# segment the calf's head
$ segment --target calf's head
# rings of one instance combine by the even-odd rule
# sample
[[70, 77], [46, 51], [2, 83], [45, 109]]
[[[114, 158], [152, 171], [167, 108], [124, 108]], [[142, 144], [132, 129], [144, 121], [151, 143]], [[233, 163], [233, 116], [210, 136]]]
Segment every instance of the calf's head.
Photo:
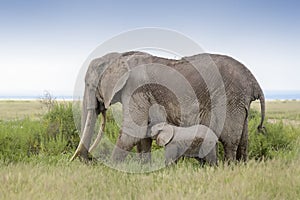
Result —
[[153, 126], [152, 125], [151, 132], [151, 137], [154, 139], [156, 139], [156, 143], [160, 146], [164, 146], [166, 145], [173, 139], [174, 135], [174, 128], [170, 125], [164, 122], [162, 123], [157, 124]]

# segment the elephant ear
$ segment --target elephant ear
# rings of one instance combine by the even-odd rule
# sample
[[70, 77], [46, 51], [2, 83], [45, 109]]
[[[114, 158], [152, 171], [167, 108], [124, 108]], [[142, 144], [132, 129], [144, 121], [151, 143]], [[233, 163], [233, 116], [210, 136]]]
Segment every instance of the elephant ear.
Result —
[[161, 131], [159, 133], [156, 139], [156, 143], [160, 146], [165, 146], [171, 141], [174, 136], [174, 131], [172, 127], [173, 126], [168, 125], [165, 125]]
[[127, 81], [130, 73], [129, 72], [129, 68], [126, 62], [120, 59], [117, 59], [117, 60], [107, 67], [102, 76], [100, 86], [100, 91], [101, 95], [103, 98], [104, 105], [106, 109], [110, 106], [110, 104], [114, 96], [117, 92], [123, 88]]
[[154, 138], [155, 137], [156, 137], [159, 132], [163, 129], [166, 124], [167, 123], [158, 123], [160, 124], [155, 124], [155, 125], [151, 127], [151, 132], [150, 136]]

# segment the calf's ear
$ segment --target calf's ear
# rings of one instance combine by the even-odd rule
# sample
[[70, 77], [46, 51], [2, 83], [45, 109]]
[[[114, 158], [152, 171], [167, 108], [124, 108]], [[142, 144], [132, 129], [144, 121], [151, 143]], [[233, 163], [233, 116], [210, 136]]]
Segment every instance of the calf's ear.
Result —
[[159, 132], [163, 130], [163, 129], [166, 124], [164, 123], [161, 123], [157, 124], [151, 127], [151, 132], [150, 136], [153, 138], [158, 135]]
[[173, 126], [167, 125], [165, 125], [161, 131], [160, 130], [158, 137], [157, 135], [156, 143], [160, 146], [164, 146], [168, 144], [172, 139], [174, 136], [174, 131], [172, 127]]

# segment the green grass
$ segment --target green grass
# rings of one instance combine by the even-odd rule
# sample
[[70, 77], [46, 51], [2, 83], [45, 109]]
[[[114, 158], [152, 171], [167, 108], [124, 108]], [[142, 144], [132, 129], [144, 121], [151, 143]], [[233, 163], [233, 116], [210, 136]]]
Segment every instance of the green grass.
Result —
[[23, 119], [9, 120], [4, 120], [0, 121], [0, 160], [6, 163], [22, 161], [26, 161], [29, 157], [41, 154], [48, 155], [58, 155], [62, 153], [73, 152], [79, 141], [78, 131], [75, 126], [73, 118], [72, 105], [71, 103], [57, 103], [56, 101], [50, 111], [45, 114], [38, 120], [27, 117]]
[[284, 153], [292, 151], [294, 147], [295, 148], [299, 147], [298, 141], [300, 138], [300, 129], [298, 126], [294, 126], [287, 124], [285, 124], [281, 121], [277, 123], [271, 123], [265, 122], [264, 124], [266, 132], [267, 133], [263, 134], [257, 133], [257, 126], [260, 121], [260, 112], [252, 110], [250, 117], [248, 126], [249, 130], [249, 158], [259, 160], [272, 158]]
[[[34, 109], [20, 112], [14, 109], [13, 114], [9, 114], [0, 121], [0, 199], [300, 199], [300, 127], [281, 122], [271, 123], [266, 123], [267, 135], [257, 134], [256, 128], [260, 119], [259, 112], [252, 111], [249, 123], [249, 160], [247, 164], [240, 163], [228, 165], [221, 162], [218, 167], [211, 167], [207, 166], [201, 167], [192, 159], [181, 160], [176, 166], [166, 168], [150, 173], [134, 174], [126, 173], [112, 169], [101, 163], [82, 164], [78, 159], [70, 163], [69, 160], [79, 140], [78, 134], [72, 116], [72, 109], [71, 104], [66, 102], [62, 103], [52, 102], [54, 103], [48, 113], [45, 108]], [[273, 118], [298, 120], [296, 116], [300, 113], [299, 102], [267, 102], [267, 117]], [[113, 112], [109, 111], [105, 135], [114, 142], [118, 134], [119, 127], [112, 117]], [[15, 109], [22, 108], [22, 104], [28, 108], [38, 106], [37, 102], [10, 102], [1, 101], [0, 112], [9, 110], [8, 106], [15, 105]], [[132, 167], [141, 167], [136, 163], [132, 163]], [[283, 114], [286, 108], [287, 113]]]

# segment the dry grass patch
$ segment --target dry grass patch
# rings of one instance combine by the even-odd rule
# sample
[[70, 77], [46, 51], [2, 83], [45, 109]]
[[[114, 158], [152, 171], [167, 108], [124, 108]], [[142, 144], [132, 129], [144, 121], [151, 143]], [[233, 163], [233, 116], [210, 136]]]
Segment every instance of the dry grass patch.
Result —
[[0, 120], [10, 120], [18, 118], [21, 119], [25, 117], [30, 117], [36, 119], [38, 119], [41, 115], [45, 113], [45, 111], [42, 107], [42, 105], [40, 101], [21, 101], [5, 100], [1, 100], [0, 103]]
[[[279, 101], [266, 101], [266, 116], [271, 119], [281, 119], [296, 120], [300, 120], [300, 101], [281, 101], [277, 100]], [[251, 108], [253, 108], [256, 110], [260, 111], [260, 105], [259, 101], [256, 101], [251, 104]]]

